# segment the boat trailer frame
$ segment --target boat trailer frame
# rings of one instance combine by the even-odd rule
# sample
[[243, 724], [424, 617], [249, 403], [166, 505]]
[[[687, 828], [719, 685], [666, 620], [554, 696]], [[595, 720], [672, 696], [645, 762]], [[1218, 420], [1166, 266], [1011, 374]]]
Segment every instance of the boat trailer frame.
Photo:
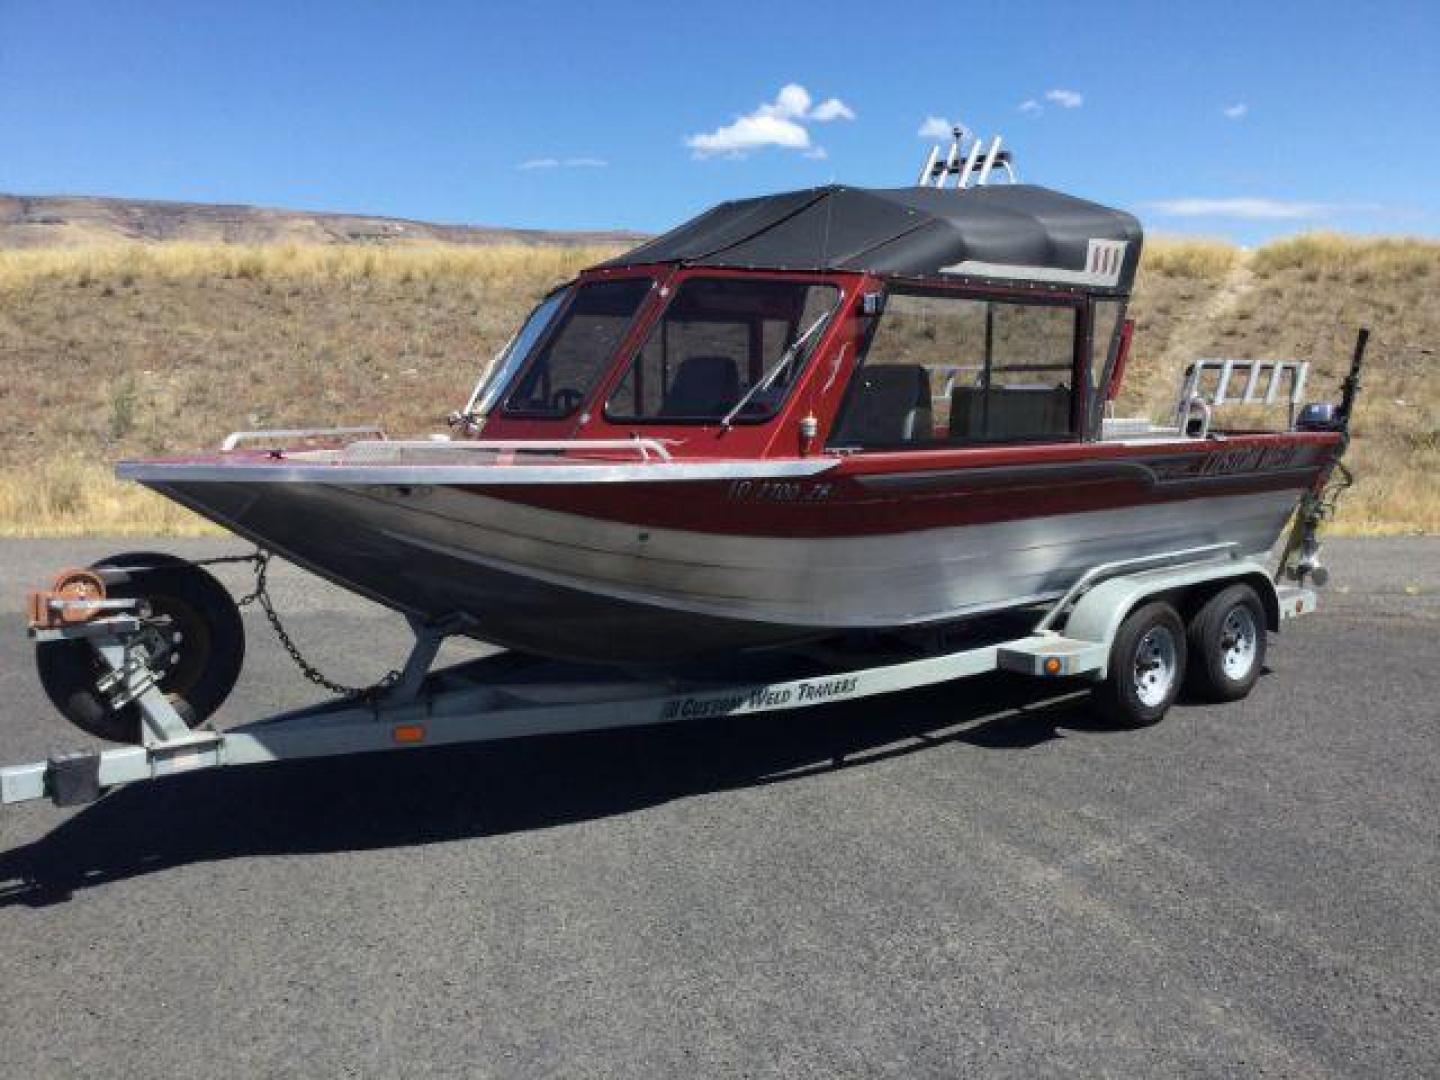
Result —
[[1316, 610], [1316, 592], [1302, 585], [1277, 584], [1261, 560], [1237, 555], [1234, 544], [1214, 544], [1096, 566], [1086, 573], [1022, 635], [967, 639], [963, 648], [940, 632], [931, 651], [876, 661], [875, 655], [796, 650], [794, 654], [756, 654], [756, 665], [771, 665], [761, 673], [626, 675], [506, 652], [430, 671], [443, 640], [466, 629], [459, 623], [427, 625], [412, 621], [415, 642], [398, 679], [377, 696], [341, 698], [221, 730], [187, 727], [131, 644], [140, 620], [127, 611], [72, 625], [31, 628], [35, 641], [82, 638], [89, 641], [109, 672], [101, 678], [115, 702], [133, 702], [142, 716], [140, 744], [56, 754], [43, 761], [0, 768], [0, 805], [48, 798], [61, 807], [85, 804], [117, 786], [213, 768], [679, 722], [789, 710], [898, 692], [996, 671], [1008, 671], [1048, 679], [1105, 679], [1115, 634], [1128, 613], [1147, 599], [1242, 581], [1253, 584], [1265, 605], [1269, 630], [1279, 630], [1281, 621]]

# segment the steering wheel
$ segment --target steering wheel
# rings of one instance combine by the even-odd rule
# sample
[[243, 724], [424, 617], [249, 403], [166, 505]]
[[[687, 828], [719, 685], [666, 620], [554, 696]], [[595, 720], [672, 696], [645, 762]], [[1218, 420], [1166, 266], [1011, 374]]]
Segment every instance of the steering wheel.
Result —
[[572, 411], [580, 405], [583, 399], [583, 394], [574, 388], [561, 388], [552, 395], [550, 405], [558, 412], [567, 413]]

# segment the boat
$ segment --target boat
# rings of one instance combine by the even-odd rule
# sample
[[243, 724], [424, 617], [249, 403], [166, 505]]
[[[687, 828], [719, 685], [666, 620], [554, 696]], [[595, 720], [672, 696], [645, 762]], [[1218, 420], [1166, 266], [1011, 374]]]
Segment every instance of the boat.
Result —
[[[1175, 416], [1166, 424], [1112, 417], [1134, 327], [1125, 315], [1144, 239], [1133, 215], [1016, 179], [1008, 151], [957, 133], [947, 156], [933, 150], [915, 184], [881, 190], [832, 185], [728, 202], [576, 277], [544, 298], [492, 363], [446, 434], [410, 440], [361, 429], [234, 433], [219, 451], [121, 462], [117, 471], [299, 566], [412, 619], [532, 655], [636, 667], [871, 633], [917, 633], [1060, 597], [1092, 566], [1172, 551], [1208, 548], [1237, 557], [1269, 553], [1299, 505], [1315, 500], [1344, 452], [1345, 434], [1333, 408], [1298, 408], [1306, 369], [1290, 362], [1200, 361], [1185, 370]], [[1220, 427], [1215, 406], [1234, 400], [1289, 405], [1288, 422], [1271, 430]]]

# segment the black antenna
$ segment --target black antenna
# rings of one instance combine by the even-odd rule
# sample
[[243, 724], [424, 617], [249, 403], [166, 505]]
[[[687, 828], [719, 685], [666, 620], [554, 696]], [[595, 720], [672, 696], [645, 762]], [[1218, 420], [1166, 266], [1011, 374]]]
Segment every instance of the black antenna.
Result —
[[1358, 331], [1350, 369], [1342, 385], [1342, 397], [1337, 416], [1340, 429], [1348, 433], [1349, 424], [1354, 404], [1361, 386], [1360, 377], [1365, 353], [1370, 335], [1369, 327], [1362, 327]]

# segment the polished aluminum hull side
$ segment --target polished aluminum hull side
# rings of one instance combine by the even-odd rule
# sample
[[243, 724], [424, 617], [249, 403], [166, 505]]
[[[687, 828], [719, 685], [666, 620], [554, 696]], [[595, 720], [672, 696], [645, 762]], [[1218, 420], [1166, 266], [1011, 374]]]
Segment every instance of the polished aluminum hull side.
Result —
[[[463, 613], [474, 636], [520, 650], [596, 661], [662, 662], [709, 653], [781, 644], [856, 629], [922, 626], [1058, 596], [1087, 569], [1103, 562], [1208, 544], [1233, 543], [1239, 555], [1268, 552], [1298, 499], [1298, 489], [1229, 494], [1076, 513], [1028, 516], [1014, 520], [882, 534], [815, 537], [755, 536], [644, 526], [533, 506], [464, 487], [167, 479], [151, 474], [145, 484], [341, 586], [428, 621]], [[725, 507], [717, 484], [716, 514]]]

